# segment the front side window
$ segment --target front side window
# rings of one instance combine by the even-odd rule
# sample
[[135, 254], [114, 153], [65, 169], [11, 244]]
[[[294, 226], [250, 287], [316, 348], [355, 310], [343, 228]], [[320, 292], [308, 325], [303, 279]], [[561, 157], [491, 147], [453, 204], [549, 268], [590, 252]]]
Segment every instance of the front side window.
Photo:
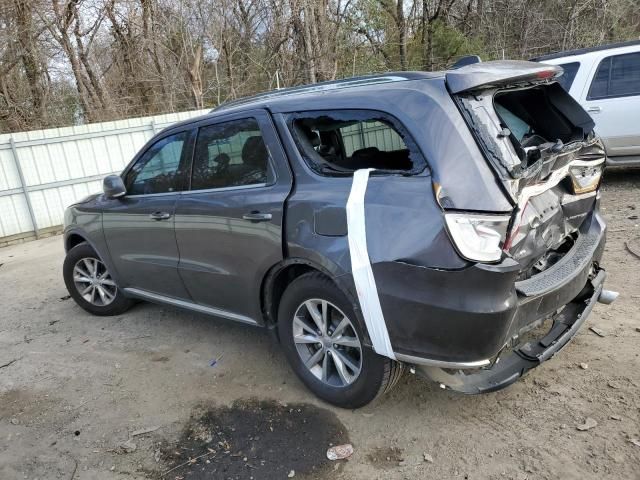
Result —
[[288, 119], [288, 123], [302, 156], [313, 169], [322, 174], [342, 173], [347, 174], [359, 169], [368, 168], [389, 171], [397, 171], [418, 173], [424, 169], [426, 164], [419, 150], [403, 127], [396, 119], [382, 112], [363, 110], [345, 110], [329, 112], [321, 111], [291, 114]]
[[563, 87], [565, 91], [569, 91], [573, 82], [578, 71], [580, 66], [580, 62], [573, 62], [569, 63], [563, 64], [558, 65], [563, 68], [563, 73], [557, 80], [559, 84]]
[[591, 100], [629, 96], [640, 95], [640, 52], [613, 56], [603, 59], [599, 65], [589, 90], [587, 99]]
[[164, 138], [152, 145], [127, 173], [125, 180], [128, 195], [137, 195], [166, 193], [182, 190], [184, 177], [181, 167], [184, 145], [188, 137], [188, 132], [182, 132]]
[[269, 176], [268, 161], [269, 155], [257, 121], [253, 118], [248, 118], [202, 127], [199, 132], [194, 155], [191, 189], [195, 190], [244, 186], [263, 184], [270, 182]]

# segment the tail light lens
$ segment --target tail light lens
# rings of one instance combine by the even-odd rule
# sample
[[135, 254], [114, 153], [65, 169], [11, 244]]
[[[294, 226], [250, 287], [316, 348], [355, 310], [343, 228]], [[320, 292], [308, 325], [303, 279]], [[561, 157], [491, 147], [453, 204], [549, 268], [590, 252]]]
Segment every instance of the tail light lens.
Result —
[[466, 213], [446, 213], [445, 218], [449, 234], [460, 255], [469, 260], [481, 262], [495, 262], [500, 260], [502, 255], [502, 246], [505, 240], [510, 219], [510, 215], [489, 215]]
[[586, 193], [596, 190], [599, 184], [602, 174], [602, 165], [577, 165], [571, 167], [569, 171], [572, 182], [574, 194], [580, 194]]

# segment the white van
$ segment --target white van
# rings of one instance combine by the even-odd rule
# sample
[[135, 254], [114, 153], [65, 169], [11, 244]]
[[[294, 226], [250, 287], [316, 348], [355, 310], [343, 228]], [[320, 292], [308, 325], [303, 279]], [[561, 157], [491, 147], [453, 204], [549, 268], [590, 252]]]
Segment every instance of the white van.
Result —
[[607, 164], [613, 166], [640, 166], [640, 40], [544, 55], [531, 60], [562, 66], [565, 74], [558, 81], [584, 108], [592, 117], [596, 124], [596, 131], [604, 142], [608, 158]]

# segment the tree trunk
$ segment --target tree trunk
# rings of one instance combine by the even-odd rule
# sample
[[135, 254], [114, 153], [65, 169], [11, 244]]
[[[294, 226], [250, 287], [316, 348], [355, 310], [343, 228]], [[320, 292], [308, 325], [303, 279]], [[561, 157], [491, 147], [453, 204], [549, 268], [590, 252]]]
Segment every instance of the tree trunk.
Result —
[[189, 77], [194, 105], [196, 109], [204, 109], [202, 80], [201, 75], [202, 53], [202, 45], [198, 44], [196, 47], [191, 67], [189, 70]]

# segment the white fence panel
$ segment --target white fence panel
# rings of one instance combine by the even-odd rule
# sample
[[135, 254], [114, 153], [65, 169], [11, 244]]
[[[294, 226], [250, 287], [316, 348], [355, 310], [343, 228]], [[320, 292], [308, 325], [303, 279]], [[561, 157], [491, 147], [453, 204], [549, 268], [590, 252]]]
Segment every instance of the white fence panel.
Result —
[[122, 170], [141, 147], [158, 131], [176, 122], [204, 114], [208, 109], [76, 126], [0, 135], [0, 246], [13, 238], [36, 237], [44, 230], [58, 229], [63, 222], [64, 209], [69, 205], [93, 192], [100, 191], [102, 177]]

